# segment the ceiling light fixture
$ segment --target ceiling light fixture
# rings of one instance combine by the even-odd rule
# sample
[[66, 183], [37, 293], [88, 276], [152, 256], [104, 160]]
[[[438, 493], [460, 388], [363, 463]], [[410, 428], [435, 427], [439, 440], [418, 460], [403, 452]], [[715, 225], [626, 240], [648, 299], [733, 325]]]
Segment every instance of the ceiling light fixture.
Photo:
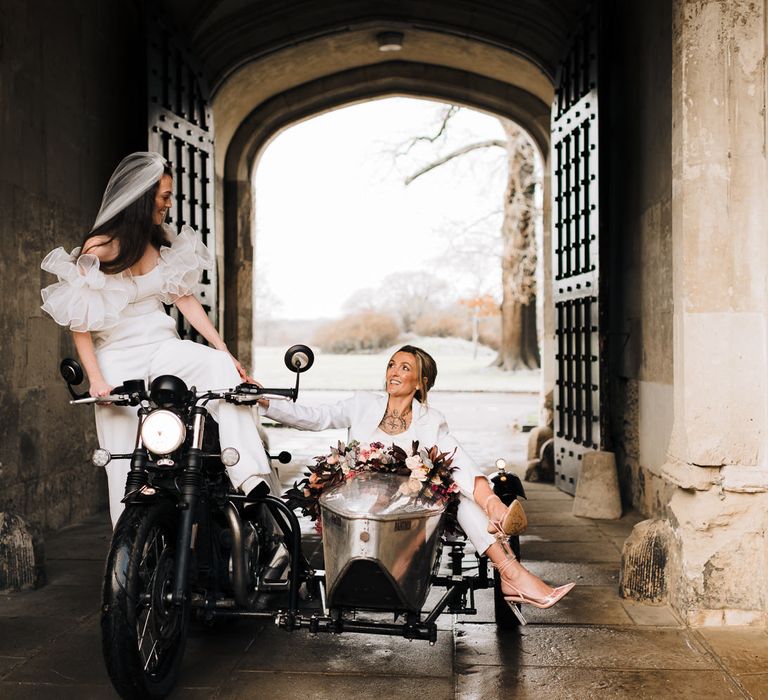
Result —
[[379, 51], [385, 52], [398, 51], [402, 50], [404, 35], [402, 32], [392, 31], [384, 31], [386, 32], [381, 32], [376, 35]]

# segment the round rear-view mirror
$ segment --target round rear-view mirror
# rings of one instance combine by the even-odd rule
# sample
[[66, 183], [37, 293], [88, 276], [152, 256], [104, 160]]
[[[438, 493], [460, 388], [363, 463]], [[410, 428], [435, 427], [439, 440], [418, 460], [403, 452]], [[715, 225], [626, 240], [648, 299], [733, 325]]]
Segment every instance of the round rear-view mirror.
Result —
[[306, 345], [299, 344], [291, 347], [286, 351], [284, 360], [287, 368], [292, 371], [299, 373], [304, 372], [313, 366], [314, 358], [313, 351]]
[[84, 378], [83, 370], [80, 364], [75, 360], [71, 358], [64, 358], [61, 362], [59, 367], [60, 373], [66, 383], [72, 386], [80, 384]]

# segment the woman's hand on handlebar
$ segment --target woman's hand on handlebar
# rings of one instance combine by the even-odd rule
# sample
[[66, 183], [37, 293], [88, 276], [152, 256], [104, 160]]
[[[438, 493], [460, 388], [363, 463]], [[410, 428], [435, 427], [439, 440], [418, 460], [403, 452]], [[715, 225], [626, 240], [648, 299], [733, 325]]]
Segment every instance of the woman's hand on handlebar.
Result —
[[247, 372], [240, 362], [229, 352], [231, 358], [240, 377], [242, 381], [251, 383], [253, 380], [249, 378], [249, 376]]
[[113, 387], [106, 382], [102, 377], [91, 382], [89, 388], [89, 396], [96, 398], [110, 395]]

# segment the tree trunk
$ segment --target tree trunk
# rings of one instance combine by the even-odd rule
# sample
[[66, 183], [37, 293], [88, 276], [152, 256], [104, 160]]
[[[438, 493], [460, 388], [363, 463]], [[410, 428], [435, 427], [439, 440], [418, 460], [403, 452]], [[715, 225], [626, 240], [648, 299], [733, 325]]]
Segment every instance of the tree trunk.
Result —
[[507, 137], [508, 183], [504, 199], [504, 212], [502, 226], [502, 262], [501, 347], [494, 364], [504, 370], [531, 369], [540, 367], [540, 358], [536, 322], [536, 293], [535, 272], [536, 268], [535, 203], [536, 182], [534, 145], [522, 129], [512, 122], [502, 119], [501, 122]]

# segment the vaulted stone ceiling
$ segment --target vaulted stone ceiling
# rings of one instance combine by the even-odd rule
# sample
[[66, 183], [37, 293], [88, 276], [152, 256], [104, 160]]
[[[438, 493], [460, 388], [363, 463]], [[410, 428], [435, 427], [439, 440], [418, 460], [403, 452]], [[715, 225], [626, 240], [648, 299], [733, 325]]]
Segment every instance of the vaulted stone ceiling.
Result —
[[185, 36], [204, 65], [214, 93], [231, 73], [244, 64], [303, 42], [364, 28], [415, 30], [441, 33], [475, 41], [516, 53], [527, 59], [552, 79], [574, 24], [587, 4], [585, 0], [242, 0], [161, 0], [164, 13]]

